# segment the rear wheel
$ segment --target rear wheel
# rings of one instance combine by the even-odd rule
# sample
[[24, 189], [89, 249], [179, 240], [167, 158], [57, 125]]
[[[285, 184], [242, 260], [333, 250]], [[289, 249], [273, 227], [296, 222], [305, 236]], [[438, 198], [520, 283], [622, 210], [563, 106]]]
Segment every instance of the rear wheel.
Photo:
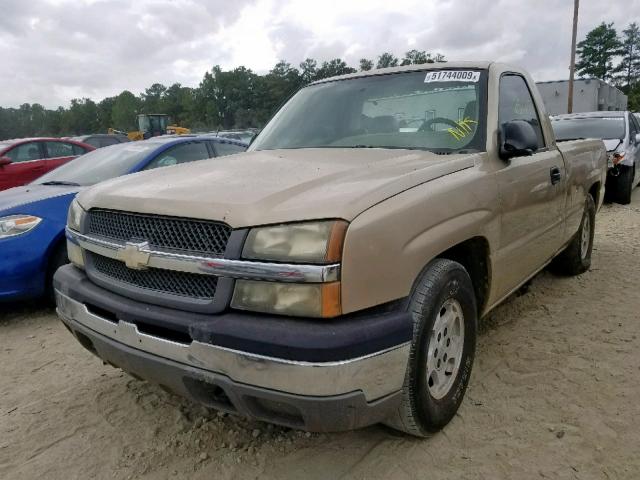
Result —
[[475, 352], [477, 321], [476, 300], [471, 280], [463, 265], [450, 260], [437, 259], [428, 266], [421, 278], [411, 298], [410, 307], [414, 322], [414, 332], [402, 395], [402, 404], [386, 422], [390, 426], [415, 436], [424, 437], [443, 428], [454, 416], [461, 403], [469, 381]]
[[553, 263], [553, 270], [557, 273], [563, 275], [572, 276], [580, 274], [588, 270], [591, 265], [591, 259], [595, 229], [595, 204], [591, 195], [587, 195], [583, 215], [579, 229], [567, 247], [556, 258]]

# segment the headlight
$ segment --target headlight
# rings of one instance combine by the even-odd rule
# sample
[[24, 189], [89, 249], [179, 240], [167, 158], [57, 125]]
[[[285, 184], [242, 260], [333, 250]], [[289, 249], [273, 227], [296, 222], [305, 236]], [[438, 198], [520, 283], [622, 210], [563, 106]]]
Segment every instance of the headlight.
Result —
[[292, 316], [331, 318], [341, 315], [340, 282], [317, 284], [301, 284], [238, 280], [235, 285], [231, 306], [238, 309]]
[[69, 208], [67, 222], [67, 227], [73, 230], [79, 231], [84, 211], [78, 202], [74, 199]]
[[623, 152], [618, 152], [613, 154], [612, 161], [613, 164], [616, 165], [623, 161], [625, 157], [625, 153]]
[[41, 218], [29, 215], [13, 215], [1, 218], [0, 219], [0, 239], [16, 236], [28, 232], [37, 226], [42, 220]]
[[339, 262], [342, 256], [342, 248], [347, 226], [346, 221], [333, 220], [329, 221], [317, 221], [256, 228], [250, 231], [245, 243], [242, 254], [244, 258], [288, 262], [328, 263]]

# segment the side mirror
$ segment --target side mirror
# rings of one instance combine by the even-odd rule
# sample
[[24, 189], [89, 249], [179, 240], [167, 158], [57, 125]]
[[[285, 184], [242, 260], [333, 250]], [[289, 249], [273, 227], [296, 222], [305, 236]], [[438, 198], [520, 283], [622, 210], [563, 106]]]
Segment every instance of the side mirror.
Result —
[[635, 135], [635, 141], [636, 143], [640, 143], [640, 133], [639, 133]]
[[3, 156], [4, 157], [0, 157], [0, 167], [3, 167], [12, 163], [12, 161], [9, 157]]
[[502, 123], [499, 134], [500, 147], [499, 156], [505, 160], [513, 157], [526, 156], [532, 155], [537, 149], [538, 145], [538, 141], [536, 133], [532, 125], [523, 120], [513, 120], [513, 121]]

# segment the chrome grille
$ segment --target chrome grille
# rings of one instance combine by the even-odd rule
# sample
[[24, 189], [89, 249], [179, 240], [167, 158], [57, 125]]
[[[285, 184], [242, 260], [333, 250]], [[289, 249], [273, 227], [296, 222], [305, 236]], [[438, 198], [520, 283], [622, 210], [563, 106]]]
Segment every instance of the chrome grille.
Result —
[[86, 229], [87, 233], [125, 242], [138, 239], [148, 241], [150, 246], [162, 249], [177, 250], [208, 255], [219, 256], [223, 255], [231, 233], [231, 229], [228, 225], [219, 222], [152, 215], [107, 210], [93, 209], [88, 214]]
[[136, 270], [130, 269], [121, 261], [95, 254], [89, 253], [91, 264], [96, 271], [111, 279], [137, 287], [162, 293], [182, 296], [199, 299], [212, 300], [215, 294], [217, 283], [217, 277], [213, 276], [151, 268], [144, 270]]

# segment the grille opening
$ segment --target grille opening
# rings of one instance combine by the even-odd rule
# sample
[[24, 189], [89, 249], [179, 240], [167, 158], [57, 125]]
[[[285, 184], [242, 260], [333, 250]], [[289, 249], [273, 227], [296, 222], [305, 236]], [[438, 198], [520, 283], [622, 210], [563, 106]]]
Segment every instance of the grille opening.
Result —
[[221, 222], [156, 215], [140, 214], [129, 212], [95, 209], [91, 209], [88, 214], [87, 227], [88, 233], [126, 242], [135, 239], [145, 239], [151, 246], [162, 249], [177, 250], [216, 256], [220, 256], [224, 254], [231, 232], [231, 227]]
[[247, 404], [251, 409], [256, 417], [259, 417], [271, 422], [289, 426], [296, 428], [304, 428], [305, 423], [302, 415], [298, 408], [288, 403], [262, 398], [246, 396], [245, 400]]
[[142, 333], [174, 342], [188, 345], [191, 344], [192, 340], [191, 336], [187, 333], [172, 329], [151, 324], [144, 322], [136, 321], [135, 323], [140, 333]]
[[198, 274], [153, 268], [142, 270], [134, 270], [129, 268], [121, 261], [95, 254], [89, 253], [91, 265], [97, 272], [117, 281], [137, 287], [162, 293], [212, 301], [215, 294], [218, 278], [210, 275]]
[[187, 377], [184, 379], [184, 383], [190, 394], [200, 402], [209, 407], [227, 411], [232, 413], [237, 411], [224, 390], [220, 387], [202, 380], [198, 380]]
[[89, 312], [113, 323], [118, 323], [119, 320], [115, 313], [105, 309], [89, 303], [85, 303], [85, 306]]

